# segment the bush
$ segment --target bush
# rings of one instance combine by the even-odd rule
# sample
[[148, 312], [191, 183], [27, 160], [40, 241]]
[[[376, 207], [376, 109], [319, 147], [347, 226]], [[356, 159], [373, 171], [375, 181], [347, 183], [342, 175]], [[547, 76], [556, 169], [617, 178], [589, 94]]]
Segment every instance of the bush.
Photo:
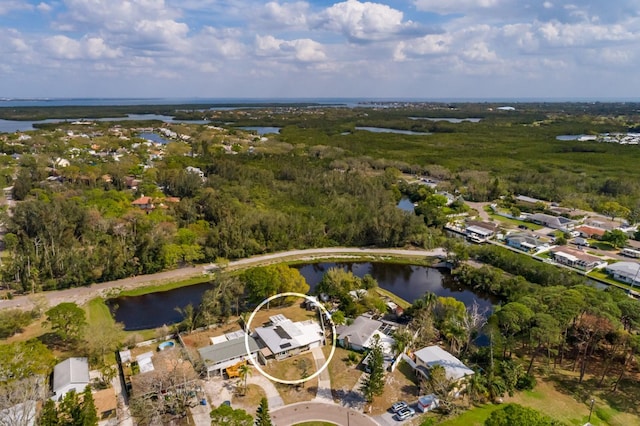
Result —
[[537, 383], [536, 378], [532, 375], [525, 375], [521, 377], [520, 377], [517, 382], [516, 387], [518, 390], [530, 390], [534, 389]]

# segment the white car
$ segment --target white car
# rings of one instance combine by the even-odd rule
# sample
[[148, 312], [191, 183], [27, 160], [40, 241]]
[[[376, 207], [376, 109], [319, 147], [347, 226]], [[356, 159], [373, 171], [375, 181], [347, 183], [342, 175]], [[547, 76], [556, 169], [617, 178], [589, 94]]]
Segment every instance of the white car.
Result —
[[398, 421], [403, 421], [411, 417], [415, 414], [415, 410], [410, 407], [406, 407], [397, 412], [396, 415]]

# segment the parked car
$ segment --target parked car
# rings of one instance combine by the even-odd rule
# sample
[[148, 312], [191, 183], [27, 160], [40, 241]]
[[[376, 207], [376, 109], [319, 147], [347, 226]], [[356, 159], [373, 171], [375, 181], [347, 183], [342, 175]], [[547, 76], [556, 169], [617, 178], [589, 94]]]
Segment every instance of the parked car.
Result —
[[407, 407], [402, 409], [396, 413], [396, 417], [398, 421], [403, 421], [411, 417], [415, 414], [415, 410], [410, 407]]
[[526, 225], [522, 224], [521, 224], [517, 226], [519, 227], [518, 228], [523, 230], [527, 230], [529, 229]]
[[404, 401], [398, 401], [391, 406], [391, 411], [394, 413], [396, 413], [403, 409], [408, 408], [408, 404]]
[[590, 246], [589, 242], [585, 239], [580, 237], [573, 239], [574, 244], [578, 245], [579, 246], [589, 247]]

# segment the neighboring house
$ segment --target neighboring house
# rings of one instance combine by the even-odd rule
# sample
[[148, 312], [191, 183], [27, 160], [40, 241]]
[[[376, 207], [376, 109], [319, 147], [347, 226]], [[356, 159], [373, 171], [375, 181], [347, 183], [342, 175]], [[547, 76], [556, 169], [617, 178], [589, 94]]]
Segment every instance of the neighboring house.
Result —
[[465, 235], [472, 241], [480, 243], [486, 241], [495, 235], [495, 230], [479, 225], [472, 225], [466, 227], [464, 231]]
[[461, 196], [457, 196], [445, 191], [436, 191], [436, 195], [444, 196], [446, 199], [446, 206], [450, 206], [450, 205], [459, 200], [464, 201], [464, 200]]
[[190, 173], [192, 173], [198, 175], [203, 181], [206, 180], [205, 175], [205, 173], [199, 168], [191, 166], [187, 166], [185, 170]]
[[586, 238], [601, 239], [604, 234], [606, 230], [601, 228], [585, 225], [583, 225], [576, 228], [575, 227], [575, 231], [579, 232], [581, 237]]
[[[243, 361], [247, 360], [249, 356], [246, 349], [244, 332], [240, 331], [236, 333], [229, 333], [223, 336], [219, 336], [211, 339], [215, 342], [211, 345], [198, 349], [200, 356], [207, 371], [208, 379], [212, 373], [218, 375], [222, 376], [225, 369]], [[249, 350], [252, 355], [257, 356], [260, 360], [260, 349], [256, 341], [252, 336], [248, 337]], [[218, 338], [223, 337], [223, 339]]]
[[605, 271], [610, 274], [613, 279], [629, 284], [633, 286], [640, 285], [640, 264], [635, 262], [618, 262], [609, 265], [605, 267]]
[[469, 368], [453, 355], [438, 346], [430, 346], [420, 349], [414, 353], [415, 359], [415, 367], [416, 373], [426, 379], [428, 379], [430, 369], [437, 365], [444, 367], [446, 378], [456, 383], [467, 376], [473, 375], [474, 371]]
[[340, 346], [357, 351], [363, 351], [371, 347], [373, 337], [383, 324], [381, 321], [376, 320], [363, 316], [358, 316], [351, 324], [338, 327], [337, 332], [338, 335], [337, 342]]
[[529, 215], [528, 219], [533, 222], [544, 226], [549, 228], [563, 230], [570, 230], [574, 228], [577, 222], [573, 220], [560, 216], [554, 216], [546, 214], [540, 213]]
[[522, 233], [518, 233], [510, 235], [505, 238], [506, 244], [509, 246], [525, 252], [537, 252], [541, 250], [546, 249], [549, 247], [547, 243], [541, 241], [532, 234]]
[[629, 225], [626, 221], [622, 220], [622, 221], [609, 220], [602, 217], [590, 217], [585, 220], [585, 224], [589, 226], [602, 229], [606, 231], [610, 231], [618, 229], [627, 232], [634, 229], [633, 227]]
[[597, 268], [605, 266], [607, 263], [598, 257], [584, 253], [584, 252], [566, 247], [558, 247], [551, 250], [551, 259], [560, 264], [587, 271]]
[[270, 326], [256, 327], [254, 335], [259, 346], [266, 347], [269, 351], [263, 350], [263, 354], [267, 357], [273, 357], [278, 360], [293, 356], [315, 347], [319, 347], [323, 344], [325, 339], [323, 331], [318, 322], [311, 320], [298, 322], [294, 322], [280, 314], [270, 317]]
[[146, 196], [141, 196], [141, 197], [137, 199], [132, 202], [132, 205], [148, 212], [154, 209], [154, 206], [152, 197]]
[[531, 206], [534, 206], [540, 203], [546, 206], [550, 203], [547, 202], [539, 199], [522, 195], [518, 195], [514, 198], [516, 202]]
[[89, 367], [87, 358], [77, 358], [69, 358], [55, 366], [53, 374], [53, 395], [52, 399], [58, 400], [64, 396], [69, 391], [74, 390], [78, 393], [82, 393], [90, 381], [89, 376]]

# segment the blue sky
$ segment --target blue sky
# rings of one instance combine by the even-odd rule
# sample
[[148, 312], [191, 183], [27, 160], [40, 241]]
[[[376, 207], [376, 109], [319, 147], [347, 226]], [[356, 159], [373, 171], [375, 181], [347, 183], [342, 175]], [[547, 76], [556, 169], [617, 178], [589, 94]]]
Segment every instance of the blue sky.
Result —
[[347, 1], [165, 0], [0, 0], [0, 97], [358, 97], [381, 98], [640, 98], [640, 0], [415, 0]]

